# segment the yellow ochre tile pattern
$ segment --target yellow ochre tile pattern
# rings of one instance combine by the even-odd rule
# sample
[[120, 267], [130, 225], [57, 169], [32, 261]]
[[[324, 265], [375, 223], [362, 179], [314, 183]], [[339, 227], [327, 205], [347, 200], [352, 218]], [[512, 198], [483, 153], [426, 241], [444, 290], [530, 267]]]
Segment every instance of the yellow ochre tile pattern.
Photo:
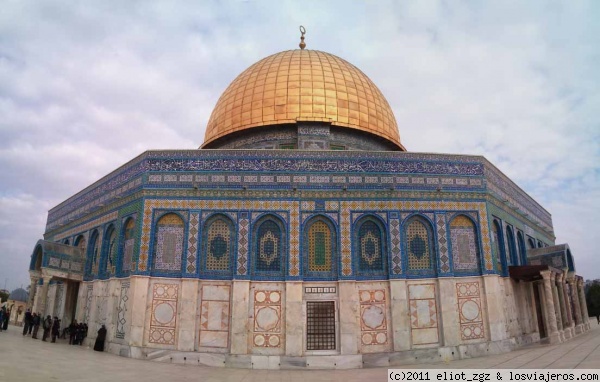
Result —
[[331, 54], [313, 50], [291, 50], [278, 53], [265, 58], [254, 64], [238, 76], [223, 93], [213, 111], [207, 126], [204, 145], [228, 134], [258, 126], [288, 123], [299, 121], [320, 121], [329, 122], [333, 125], [352, 128], [372, 133], [387, 139], [403, 149], [400, 140], [397, 124], [390, 106], [380, 91], [370, 79], [356, 67], [344, 60]]

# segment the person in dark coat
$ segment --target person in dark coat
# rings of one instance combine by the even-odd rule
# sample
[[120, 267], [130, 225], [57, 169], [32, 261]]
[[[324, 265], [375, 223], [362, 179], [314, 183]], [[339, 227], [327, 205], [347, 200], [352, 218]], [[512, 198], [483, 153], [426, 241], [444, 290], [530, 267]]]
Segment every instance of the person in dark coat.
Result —
[[37, 339], [37, 336], [40, 324], [41, 324], [41, 315], [39, 314], [35, 314], [34, 312], [33, 325], [33, 333], [32, 337], [33, 339]]
[[74, 320], [69, 326], [69, 344], [71, 345], [75, 345], [76, 343], [76, 339], [77, 329], [78, 325], [76, 320]]
[[54, 343], [56, 342], [56, 338], [59, 336], [60, 332], [60, 320], [55, 315], [54, 320], [52, 326], [52, 341], [50, 342]]
[[76, 325], [76, 333], [75, 344], [81, 345], [83, 344], [84, 334], [84, 327], [82, 323], [80, 323]]
[[11, 313], [11, 310], [6, 310], [5, 308], [4, 320], [3, 324], [3, 328], [1, 328], [5, 331], [7, 330]]
[[50, 330], [52, 326], [52, 320], [50, 315], [48, 315], [45, 320], [44, 320], [42, 325], [43, 327], [43, 336], [42, 341], [46, 342], [46, 338], [47, 339], [50, 332]]
[[98, 334], [95, 342], [94, 349], [96, 351], [100, 351], [100, 352], [104, 351], [104, 345], [106, 337], [107, 331], [107, 330], [103, 324], [102, 327], [98, 330]]
[[24, 337], [27, 334], [32, 323], [32, 315], [29, 308], [27, 310], [24, 317], [23, 334]]
[[3, 325], [4, 317], [6, 311], [5, 307], [1, 307], [3, 308], [0, 308], [0, 331], [1, 333], [3, 329]]

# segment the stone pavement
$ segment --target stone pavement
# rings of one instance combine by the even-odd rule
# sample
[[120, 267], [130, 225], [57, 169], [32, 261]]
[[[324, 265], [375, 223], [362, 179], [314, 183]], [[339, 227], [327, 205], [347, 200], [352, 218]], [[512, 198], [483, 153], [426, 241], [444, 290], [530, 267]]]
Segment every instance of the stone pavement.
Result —
[[[124, 358], [112, 354], [95, 352], [88, 348], [77, 346], [69, 346], [64, 339], [54, 344], [21, 336], [21, 328], [10, 326], [8, 332], [0, 332], [0, 381], [95, 381], [125, 382], [130, 381], [158, 382], [191, 381], [213, 382], [220, 381], [268, 382], [281, 381], [291, 382], [302, 381], [318, 382], [325, 381], [342, 381], [346, 382], [363, 381], [375, 382], [387, 380], [387, 368], [381, 368], [346, 370], [285, 370], [279, 371], [217, 368], [170, 364]], [[566, 368], [600, 369], [600, 327], [594, 319], [591, 330], [565, 343], [557, 345], [533, 345], [506, 354], [433, 364], [406, 366], [402, 367], [407, 369], [426, 368]]]

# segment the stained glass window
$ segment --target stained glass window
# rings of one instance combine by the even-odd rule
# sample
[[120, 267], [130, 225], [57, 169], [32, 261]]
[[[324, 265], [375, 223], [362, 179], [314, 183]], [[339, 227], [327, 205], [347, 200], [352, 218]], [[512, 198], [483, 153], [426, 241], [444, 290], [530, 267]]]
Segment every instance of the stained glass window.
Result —
[[367, 220], [360, 225], [358, 231], [358, 259], [359, 271], [365, 271], [369, 273], [385, 271], [385, 266], [384, 251], [385, 243], [381, 228], [375, 223], [375, 222]]
[[479, 268], [479, 253], [475, 226], [469, 218], [463, 215], [458, 215], [450, 222], [450, 235], [454, 270], [459, 272], [462, 271], [477, 271]]
[[435, 271], [435, 264], [433, 258], [433, 252], [431, 246], [429, 232], [424, 222], [417, 218], [413, 218], [408, 224], [406, 228], [406, 249], [408, 260], [408, 272], [424, 273]]
[[277, 223], [272, 220], [267, 220], [261, 223], [257, 231], [255, 246], [256, 250], [255, 261], [257, 271], [262, 272], [280, 272], [282, 262], [281, 260], [283, 247], [281, 229]]
[[230, 269], [230, 260], [232, 252], [232, 238], [231, 227], [224, 218], [219, 217], [207, 223], [207, 228], [205, 234], [205, 251], [206, 255], [205, 262], [205, 268], [209, 271], [225, 271]]
[[154, 269], [162, 271], [181, 271], [181, 261], [184, 245], [184, 222], [178, 215], [171, 213], [165, 215], [158, 220], [157, 225], [155, 241]]
[[132, 265], [133, 256], [135, 227], [135, 220], [131, 218], [127, 220], [125, 227], [124, 235], [122, 271], [127, 272], [133, 268]]
[[324, 221], [316, 221], [310, 226], [308, 234], [308, 244], [309, 271], [324, 272], [330, 272], [332, 269], [331, 259], [332, 255], [331, 251], [332, 247], [331, 242], [331, 232], [329, 227]]

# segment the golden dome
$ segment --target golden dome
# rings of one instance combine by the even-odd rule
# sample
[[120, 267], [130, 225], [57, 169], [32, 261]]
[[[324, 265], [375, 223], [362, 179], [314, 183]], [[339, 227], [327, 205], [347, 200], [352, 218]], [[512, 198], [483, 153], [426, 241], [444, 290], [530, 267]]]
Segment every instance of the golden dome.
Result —
[[298, 121], [310, 121], [331, 122], [332, 125], [351, 128], [371, 133], [386, 139], [402, 150], [397, 124], [390, 106], [380, 91], [368, 77], [357, 68], [343, 59], [328, 53], [312, 50], [290, 50], [271, 55], [259, 61], [240, 74], [229, 86], [221, 96], [212, 113], [207, 126], [203, 147], [212, 142], [226, 135], [260, 126], [294, 123]]

